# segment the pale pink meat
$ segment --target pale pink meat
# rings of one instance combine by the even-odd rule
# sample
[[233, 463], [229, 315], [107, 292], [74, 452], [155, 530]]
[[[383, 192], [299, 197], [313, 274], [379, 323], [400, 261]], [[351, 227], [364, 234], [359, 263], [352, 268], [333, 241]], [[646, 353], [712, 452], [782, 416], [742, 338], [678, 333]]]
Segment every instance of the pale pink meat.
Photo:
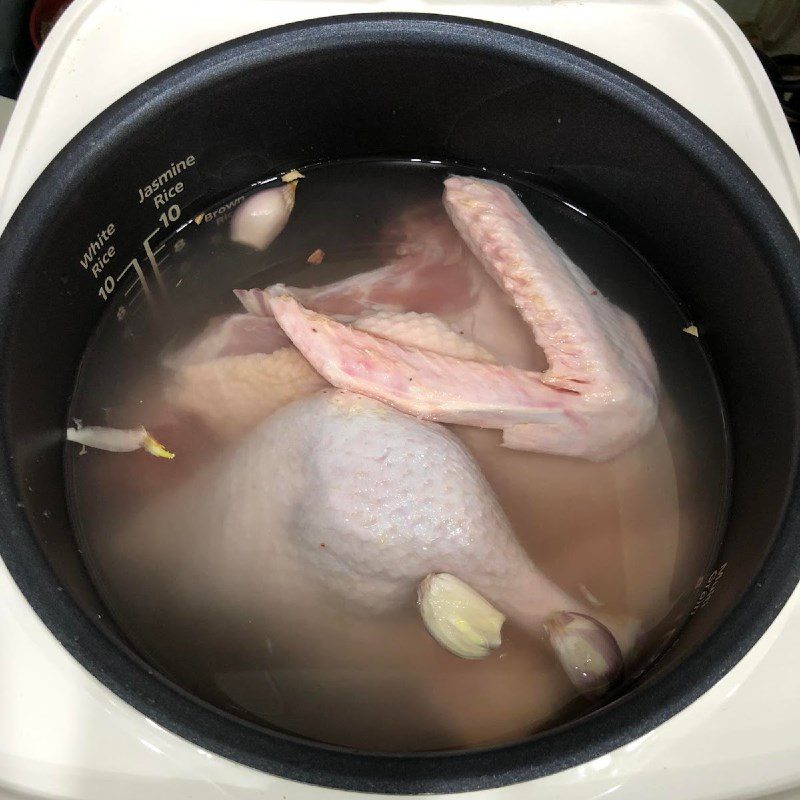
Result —
[[[173, 371], [165, 389], [165, 400], [173, 410], [191, 413], [214, 432], [227, 438], [233, 438], [247, 431], [285, 404], [329, 385], [291, 343], [273, 316], [255, 316], [248, 313], [214, 318], [191, 342], [161, 359], [164, 365]], [[494, 356], [434, 315], [425, 314], [380, 311], [368, 312], [352, 321], [352, 328], [388, 338], [395, 342], [455, 357], [492, 363]]]
[[[284, 407], [214, 459], [205, 451], [198, 470], [172, 492], [144, 496], [121, 517], [108, 505], [95, 529], [104, 570], [119, 608], [135, 609], [143, 652], [168, 646], [163, 669], [191, 687], [199, 674], [218, 680], [236, 670], [253, 671], [252, 697], [231, 694], [243, 709], [262, 709], [264, 672], [274, 677], [286, 712], [265, 714], [273, 724], [340, 744], [353, 742], [370, 750], [388, 743], [394, 748], [474, 746], [527, 736], [574, 697], [542, 635], [541, 622], [548, 609], [580, 611], [588, 604], [560, 587], [575, 584], [549, 561], [524, 552], [515, 532], [531, 545], [525, 528], [510, 528], [506, 497], [498, 504], [493, 474], [439, 425], [419, 421], [360, 397], [349, 403], [330, 403], [334, 390]], [[482, 587], [508, 614], [501, 648], [482, 661], [461, 661], [438, 647], [414, 612], [416, 581], [431, 569], [449, 571]], [[492, 447], [493, 457], [534, 465], [518, 482], [530, 481], [538, 493], [526, 499], [526, 523], [559, 538], [558, 502], [547, 502], [547, 493], [569, 497], [569, 485], [599, 482], [598, 497], [614, 495], [614, 465], [597, 468], [583, 462], [532, 457]], [[597, 518], [595, 533], [607, 547], [606, 530], [619, 526], [587, 502]], [[393, 725], [370, 739], [368, 719], [379, 713]], [[590, 558], [594, 556], [588, 531], [578, 546]], [[154, 465], [186, 468], [181, 446], [176, 461]], [[355, 719], [340, 720], [355, 698]], [[472, 428], [470, 434], [494, 440], [492, 432]], [[551, 464], [556, 472], [555, 493], [548, 485]], [[601, 564], [615, 561], [605, 553]]]
[[459, 358], [381, 338], [304, 308], [293, 297], [280, 295], [270, 299], [271, 308], [279, 324], [310, 364], [334, 386], [378, 399], [413, 416], [435, 421], [498, 428], [531, 420], [534, 407], [542, 421], [556, 421], [563, 412], [564, 402], [579, 403], [578, 395], [557, 393], [519, 369]]
[[366, 332], [399, 343], [462, 359], [493, 363], [497, 361], [495, 355], [487, 349], [478, 344], [456, 327], [448, 324], [437, 316], [429, 313], [420, 314], [415, 312], [376, 312], [358, 317], [350, 324], [354, 329]]
[[[344, 321], [376, 312], [434, 314], [460, 333], [494, 355], [496, 361], [526, 369], [540, 369], [546, 366], [544, 356], [510, 298], [498, 287], [471, 253], [440, 204], [424, 204], [406, 212], [384, 232], [386, 240], [400, 240], [395, 258], [383, 267], [326, 285], [307, 288], [281, 286], [284, 292], [291, 295], [306, 307]], [[267, 295], [278, 287], [234, 291], [249, 314], [268, 317], [271, 313]]]
[[294, 344], [321, 374], [334, 385], [382, 400], [405, 412], [425, 419], [503, 429], [506, 447], [599, 460], [610, 459], [632, 446], [652, 427], [658, 412], [658, 380], [654, 361], [641, 331], [630, 317], [608, 302], [530, 216], [509, 189], [494, 182], [452, 177], [445, 182], [445, 204], [455, 224], [490, 275], [512, 299], [549, 361], [544, 373], [465, 361], [402, 345], [351, 328], [302, 307], [295, 298], [277, 289], [261, 297]]
[[181, 348], [164, 356], [161, 362], [173, 372], [164, 390], [164, 399], [171, 411], [191, 414], [217, 435], [230, 438], [243, 434], [285, 404], [323, 388], [327, 383], [291, 344], [273, 317], [260, 317], [247, 314], [236, 314], [213, 318], [197, 336]]
[[[458, 313], [473, 306], [482, 282], [481, 270], [470, 270], [470, 257], [466, 246], [441, 210], [425, 206], [403, 215], [393, 228], [401, 239], [395, 258], [384, 267], [327, 285], [307, 288], [285, 287], [285, 291], [307, 307], [327, 314], [357, 316], [370, 311], [431, 312], [441, 316]], [[237, 296], [249, 313], [268, 316], [270, 311], [262, 292], [255, 290], [236, 290]]]
[[596, 391], [613, 391], [626, 384], [640, 391], [654, 393], [657, 377], [655, 363], [644, 336], [633, 319], [608, 301], [583, 273], [555, 243], [509, 188], [495, 182], [453, 176], [445, 181], [444, 204], [456, 228], [487, 272], [512, 299], [548, 359], [548, 368], [539, 379], [548, 385], [583, 393], [590, 387]]
[[193, 415], [214, 433], [227, 439], [234, 439], [245, 433], [286, 404], [296, 399], [312, 394], [329, 384], [310, 365], [294, 347], [283, 347], [268, 354], [260, 353], [226, 356], [199, 363], [191, 363], [176, 369], [165, 390], [164, 397], [169, 407], [178, 412]]
[[[435, 423], [417, 420], [370, 398], [330, 388], [285, 405], [259, 424], [220, 458], [190, 478], [178, 495], [169, 494], [131, 521], [136, 529], [156, 523], [159, 531], [180, 530], [193, 518], [199, 536], [230, 543], [230, 553], [245, 553], [247, 564], [269, 566], [269, 580], [262, 579], [260, 593], [280, 595], [307, 610], [322, 590], [336, 593], [355, 613], [378, 614], [395, 611], [413, 602], [418, 583], [429, 573], [448, 572], [461, 578], [536, 639], [544, 638], [543, 621], [556, 612], [592, 613], [584, 602], [569, 595], [537, 569], [517, 540], [506, 515], [473, 456], [454, 433]], [[628, 652], [636, 633], [635, 623], [617, 618], [603, 619]], [[217, 582], [235, 584], [243, 559], [232, 556], [218, 568]]]
[[[321, 584], [371, 611], [399, 607], [428, 572], [444, 571], [459, 576], [529, 632], [541, 637], [545, 618], [565, 611], [581, 615], [591, 612], [537, 570], [518, 543], [504, 514], [472, 456], [436, 421], [501, 430], [506, 447], [606, 461], [635, 444], [654, 424], [658, 402], [657, 374], [649, 348], [635, 321], [609, 303], [531, 217], [506, 187], [487, 181], [451, 177], [446, 183], [445, 204], [453, 223], [442, 214], [412, 215], [403, 222], [408, 236], [397, 259], [385, 267], [327, 286], [305, 289], [281, 286], [236, 292], [248, 313], [218, 320], [170, 362], [175, 374], [167, 399], [232, 438], [251, 428], [256, 431], [227, 459], [215, 491], [236, 505], [224, 514], [229, 536], [258, 538], [267, 527], [295, 564], [286, 575], [304, 571], [303, 559]], [[625, 653], [631, 653], [635, 626], [604, 618]], [[551, 642], [563, 662], [573, 651], [555, 636]], [[345, 391], [317, 391], [328, 383]], [[244, 498], [242, 486], [251, 486], [256, 494]], [[591, 634], [605, 640], [600, 625]]]
[[273, 317], [260, 317], [248, 314], [236, 314], [216, 317], [209, 321], [201, 333], [181, 348], [164, 356], [161, 361], [167, 367], [175, 369], [194, 364], [204, 363], [220, 358], [245, 355], [256, 353], [267, 354], [291, 344]]

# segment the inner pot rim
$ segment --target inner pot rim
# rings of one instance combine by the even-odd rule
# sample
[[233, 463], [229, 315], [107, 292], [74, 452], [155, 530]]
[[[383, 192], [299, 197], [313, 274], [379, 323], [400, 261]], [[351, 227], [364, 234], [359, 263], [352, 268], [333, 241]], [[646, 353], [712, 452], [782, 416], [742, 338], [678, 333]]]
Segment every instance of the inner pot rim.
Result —
[[[792, 430], [794, 463], [782, 524], [767, 558], [745, 593], [715, 632], [671, 672], [586, 716], [520, 743], [464, 752], [403, 755], [361, 753], [285, 736], [242, 723], [190, 696], [119, 650], [60, 587], [36, 541], [23, 509], [18, 507], [9, 430], [3, 425], [0, 442], [0, 555], [32, 608], [71, 655], [112, 692], [159, 725], [202, 748], [254, 768], [286, 778], [339, 789], [391, 793], [454, 792], [485, 789], [542, 777], [589, 761], [642, 736], [695, 700], [728, 672], [766, 631], [800, 580], [800, 488], [797, 481], [797, 434]], [[702, 162], [753, 226], [751, 234], [774, 254], [772, 265], [792, 329], [795, 350], [800, 339], [800, 294], [792, 278], [792, 266], [800, 263], [800, 245], [778, 206], [745, 164], [708, 128], [662, 93], [610, 63], [546, 37], [486, 22], [431, 15], [379, 14], [318, 19], [254, 33], [195, 55], [137, 87], [96, 118], [57, 155], [24, 198], [0, 240], [0, 340], [4, 354], [9, 346], [16, 284], [23, 279], [27, 254], [36, 246], [28, 220], [38, 223], [54, 215], [55, 198], [84, 175], [96, 154], [185, 93], [226, 75], [269, 62], [275, 53], [305, 50], [334, 41], [341, 47], [379, 40], [405, 44], [435, 41], [520, 58], [591, 85], [607, 97], [627, 106], [682, 146], [688, 156]], [[0, 373], [0, 390], [5, 394], [8, 376]]]

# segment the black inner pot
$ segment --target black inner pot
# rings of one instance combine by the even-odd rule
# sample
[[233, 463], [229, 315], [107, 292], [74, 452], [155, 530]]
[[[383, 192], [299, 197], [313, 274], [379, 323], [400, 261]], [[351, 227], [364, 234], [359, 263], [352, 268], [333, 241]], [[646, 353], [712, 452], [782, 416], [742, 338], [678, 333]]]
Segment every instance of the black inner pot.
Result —
[[[321, 20], [254, 34], [201, 54], [147, 82], [106, 111], [62, 151], [26, 196], [0, 242], [0, 303], [2, 435], [0, 447], [0, 553], [33, 608], [73, 656], [118, 695], [158, 723], [202, 747], [257, 768], [294, 779], [349, 789], [404, 793], [479, 789], [538, 777], [588, 761], [649, 731], [700, 695], [740, 659], [770, 624], [798, 581], [800, 542], [797, 523], [798, 329], [800, 306], [795, 268], [800, 261], [798, 240], [764, 188], [732, 152], [702, 124], [652, 88], [598, 59], [539, 36], [483, 23], [442, 17], [379, 15]], [[166, 233], [159, 216], [175, 203], [183, 221], [253, 179], [305, 163], [364, 157], [441, 159], [521, 173], [602, 219], [642, 253], [670, 285], [701, 329], [722, 388], [733, 445], [732, 507], [719, 564], [680, 638], [640, 682], [615, 701], [585, 717], [510, 746], [461, 753], [399, 756], [359, 753], [305, 742], [241, 722], [187, 695], [138, 659], [110, 626], [83, 567], [66, 513], [62, 465], [63, 433], [76, 367], [114, 285], [110, 282], [135, 256], [149, 275], [144, 242], [155, 252]], [[183, 172], [183, 189], [158, 208], [148, 199], [140, 203], [139, 189], [190, 155], [194, 163]], [[80, 262], [92, 240], [113, 223], [111, 266], [96, 276]]]

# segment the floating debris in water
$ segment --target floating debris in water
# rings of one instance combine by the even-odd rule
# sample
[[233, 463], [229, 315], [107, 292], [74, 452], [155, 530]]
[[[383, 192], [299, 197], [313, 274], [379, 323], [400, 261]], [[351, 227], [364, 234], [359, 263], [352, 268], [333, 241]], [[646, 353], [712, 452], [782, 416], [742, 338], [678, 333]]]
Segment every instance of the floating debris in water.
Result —
[[596, 607], [600, 607], [603, 606], [602, 601], [597, 598], [584, 584], [579, 584], [579, 589], [584, 596], [590, 604]]
[[316, 265], [321, 264], [325, 256], [325, 252], [320, 248], [318, 248], [310, 254], [306, 260], [310, 264]]

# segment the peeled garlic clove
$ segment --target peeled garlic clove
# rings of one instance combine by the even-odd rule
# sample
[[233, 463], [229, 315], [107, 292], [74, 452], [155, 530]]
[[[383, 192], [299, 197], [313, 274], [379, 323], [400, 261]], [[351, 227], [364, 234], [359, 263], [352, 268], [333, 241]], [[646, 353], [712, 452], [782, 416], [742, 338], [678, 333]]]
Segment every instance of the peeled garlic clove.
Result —
[[232, 241], [260, 250], [267, 248], [281, 232], [288, 221], [294, 206], [297, 182], [295, 181], [261, 191], [251, 196], [238, 206], [231, 219], [230, 236]]
[[623, 657], [617, 641], [606, 627], [591, 617], [579, 613], [562, 611], [551, 615], [543, 624], [558, 660], [572, 683], [583, 694], [596, 695], [606, 691], [620, 678], [623, 668]]
[[428, 631], [438, 643], [454, 655], [467, 659], [481, 659], [501, 645], [501, 629], [506, 617], [468, 585], [454, 576], [446, 573], [428, 575], [418, 586], [418, 604], [423, 621]]
[[79, 426], [66, 428], [66, 440], [91, 448], [114, 452], [131, 452], [142, 449], [154, 456], [167, 459], [174, 459], [174, 454], [169, 451], [142, 427], [134, 429], [118, 429], [100, 426]]

